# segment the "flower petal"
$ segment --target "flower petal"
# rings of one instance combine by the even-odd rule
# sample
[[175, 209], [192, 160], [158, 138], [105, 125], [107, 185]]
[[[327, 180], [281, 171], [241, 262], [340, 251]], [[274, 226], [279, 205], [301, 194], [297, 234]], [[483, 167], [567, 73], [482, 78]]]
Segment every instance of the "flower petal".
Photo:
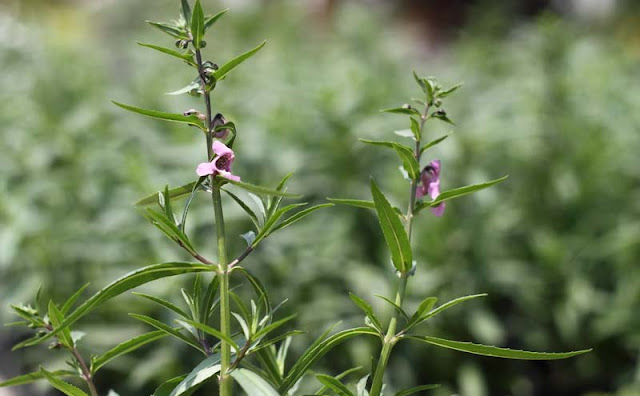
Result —
[[212, 147], [213, 151], [217, 156], [221, 156], [230, 155], [232, 160], [234, 158], [234, 154], [233, 150], [228, 147], [223, 143], [217, 140], [213, 142]]
[[445, 208], [445, 202], [443, 202], [438, 205], [438, 206], [431, 208], [431, 210], [434, 215], [439, 217], [443, 215]]
[[202, 163], [197, 166], [196, 171], [197, 175], [200, 176], [204, 176], [213, 174], [216, 170], [215, 164], [212, 162], [205, 162], [207, 163]]
[[218, 170], [218, 173], [220, 176], [233, 181], [240, 181], [241, 179], [239, 176], [231, 174], [232, 173], [222, 170]]

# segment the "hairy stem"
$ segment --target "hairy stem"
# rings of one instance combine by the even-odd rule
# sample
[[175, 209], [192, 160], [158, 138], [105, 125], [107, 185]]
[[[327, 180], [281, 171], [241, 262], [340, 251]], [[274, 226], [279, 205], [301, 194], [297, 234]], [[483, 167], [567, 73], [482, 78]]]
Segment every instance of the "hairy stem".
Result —
[[[399, 313], [396, 311], [390, 321], [383, 343], [379, 359], [375, 369], [370, 392], [370, 396], [379, 396], [381, 392], [383, 384], [383, 379], [391, 352], [397, 340], [396, 330]], [[413, 218], [415, 207], [418, 180], [413, 180], [411, 185], [408, 209], [407, 208], [405, 227], [409, 241], [411, 241]], [[399, 281], [398, 288], [395, 298], [395, 304], [402, 308], [409, 274], [402, 274]], [[428, 117], [429, 105], [426, 105], [420, 121], [420, 138], [424, 129], [424, 125]], [[420, 159], [421, 139], [416, 139], [414, 154], [415, 159], [420, 163]]]

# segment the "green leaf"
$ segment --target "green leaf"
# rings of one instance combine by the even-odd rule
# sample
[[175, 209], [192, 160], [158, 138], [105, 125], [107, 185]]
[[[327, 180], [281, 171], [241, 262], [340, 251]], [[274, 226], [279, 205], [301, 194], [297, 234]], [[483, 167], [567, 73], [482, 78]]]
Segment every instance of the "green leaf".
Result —
[[362, 142], [369, 144], [386, 147], [393, 148], [396, 152], [400, 158], [403, 163], [405, 169], [409, 175], [412, 180], [417, 180], [420, 174], [420, 167], [415, 157], [413, 152], [410, 148], [398, 143], [389, 141], [377, 141], [362, 139], [358, 139]]
[[202, 40], [204, 36], [205, 26], [204, 14], [200, 0], [196, 0], [194, 6], [191, 21], [191, 25], [190, 27], [193, 40], [192, 39], [193, 46], [196, 50], [201, 48], [202, 44]]
[[205, 18], [204, 28], [205, 32], [215, 24], [219, 18], [223, 16], [229, 9], [225, 9], [221, 11], [214, 15], [209, 16]]
[[195, 67], [197, 64], [193, 59], [193, 55], [188, 53], [184, 53], [168, 48], [151, 44], [144, 43], [140, 42], [137, 42], [138, 45], [152, 49], [160, 52], [177, 58], [182, 60], [186, 62], [190, 65]]
[[248, 395], [255, 396], [278, 396], [281, 394], [276, 390], [270, 384], [257, 374], [247, 369], [241, 368], [233, 369], [230, 374], [238, 383]]
[[145, 21], [152, 26], [176, 38], [183, 39], [189, 39], [185, 31], [174, 25], [169, 24], [161, 22], [149, 21]]
[[422, 385], [410, 388], [396, 393], [395, 396], [408, 396], [424, 390], [429, 390], [437, 388], [441, 385], [437, 384], [431, 384], [429, 385]]
[[187, 93], [188, 94], [192, 94], [192, 92], [195, 96], [199, 95], [198, 91], [201, 87], [200, 77], [198, 77], [195, 79], [187, 85], [177, 90], [170, 92], [169, 92], [165, 94], [174, 96], [183, 94]]
[[266, 40], [261, 43], [261, 44], [254, 48], [242, 54], [237, 57], [226, 63], [214, 72], [214, 76], [215, 80], [220, 80], [224, 78], [229, 72], [243, 62], [251, 57], [256, 53], [263, 48], [266, 43]]
[[58, 331], [58, 338], [61, 344], [71, 349], [75, 346], [71, 333], [69, 326], [61, 326], [61, 324], [64, 320], [64, 316], [62, 314], [58, 309], [53, 300], [50, 300], [48, 306], [48, 311], [49, 319], [54, 328], [54, 329]]
[[375, 294], [373, 295], [379, 298], [380, 298], [391, 305], [407, 322], [409, 321], [409, 317], [402, 307], [401, 307], [393, 301], [386, 297], [381, 295]]
[[355, 336], [362, 335], [370, 335], [380, 337], [379, 333], [368, 327], [360, 327], [342, 331], [327, 338], [320, 339], [313, 344], [305, 352], [296, 362], [291, 368], [278, 389], [279, 394], [286, 394], [307, 371], [309, 367], [315, 363], [319, 359], [336, 346], [346, 340]]
[[335, 392], [338, 396], [355, 396], [347, 387], [338, 380], [330, 376], [322, 374], [319, 374], [315, 376], [318, 380], [320, 382], [328, 388]]
[[[207, 177], [201, 177], [198, 181], [194, 181], [182, 186], [175, 188], [169, 190], [169, 197], [174, 200], [186, 197], [192, 192], [197, 182], [201, 183], [200, 180]], [[158, 195], [161, 192], [156, 192], [139, 200], [135, 205], [138, 206], [145, 206], [157, 203]]]
[[205, 294], [201, 308], [200, 317], [202, 322], [207, 323], [210, 317], [212, 309], [214, 305], [215, 296], [218, 289], [219, 282], [219, 278], [216, 274], [211, 280], [208, 285]]
[[420, 150], [420, 154], [424, 153], [425, 151], [434, 146], [440, 143], [446, 139], [447, 139], [449, 135], [445, 135], [441, 137], [431, 141], [424, 145]]
[[162, 204], [161, 206], [163, 207], [166, 218], [170, 220], [171, 222], [175, 224], [175, 220], [171, 203], [171, 199], [170, 198], [168, 185], [165, 185], [165, 188], [163, 193], [161, 194], [162, 198]]
[[204, 131], [206, 131], [206, 128], [203, 122], [195, 115], [186, 116], [182, 114], [168, 113], [163, 112], [154, 110], [144, 109], [124, 104], [115, 101], [111, 101], [116, 105], [126, 110], [144, 115], [149, 117], [188, 124], [198, 127]]
[[55, 388], [62, 392], [66, 395], [71, 396], [88, 396], [85, 392], [78, 388], [57, 378], [57, 377], [50, 372], [41, 367], [40, 370], [44, 378]]
[[250, 192], [267, 195], [274, 196], [280, 196], [290, 198], [299, 198], [302, 196], [295, 194], [291, 194], [261, 186], [254, 185], [249, 183], [231, 180], [223, 178], [218, 175], [217, 180], [225, 181], [231, 184]]
[[[0, 383], [0, 387], [8, 387], [22, 385], [30, 383], [38, 380], [45, 379], [44, 375], [42, 371], [34, 372], [18, 376], [11, 378]], [[58, 370], [53, 372], [49, 372], [50, 375], [54, 377], [71, 376], [77, 377], [79, 375], [77, 373], [72, 371], [66, 370]]]
[[[169, 396], [176, 386], [182, 382], [187, 375], [181, 375], [166, 381], [161, 385], [154, 391], [153, 396]], [[195, 387], [190, 390], [182, 394], [182, 396], [189, 396], [198, 389]]]
[[233, 339], [219, 331], [205, 324], [200, 323], [189, 319], [182, 320], [175, 320], [178, 322], [184, 322], [205, 332], [206, 333], [211, 335], [229, 344], [234, 350], [239, 351], [239, 346]]
[[333, 203], [347, 205], [361, 208], [374, 209], [375, 209], [375, 205], [373, 201], [350, 199], [327, 198], [327, 200]]
[[291, 315], [286, 317], [277, 321], [276, 321], [269, 325], [261, 329], [254, 335], [254, 339], [257, 340], [265, 336], [269, 333], [281, 326], [293, 319], [297, 316], [297, 314], [293, 314]]
[[306, 205], [306, 203], [298, 203], [286, 206], [278, 210], [270, 216], [265, 223], [262, 229], [258, 234], [252, 244], [252, 248], [254, 248], [265, 238], [270, 234], [275, 226], [275, 224], [285, 213], [298, 207]]
[[[359, 371], [364, 367], [361, 366], [357, 366], [359, 367], [354, 367], [346, 370], [339, 374], [333, 377], [334, 378], [338, 380], [340, 380], [350, 374]], [[315, 395], [322, 395], [324, 391], [328, 388], [328, 387], [324, 385], [313, 394]]]
[[[187, 273], [208, 272], [216, 271], [214, 267], [203, 264], [183, 262], [169, 262], [167, 263], [155, 264], [134, 271], [127, 274], [111, 283], [99, 291], [68, 315], [60, 325], [61, 328], [68, 327], [87, 314], [104, 302], [138, 286], [145, 284], [158, 279]], [[55, 329], [41, 337], [27, 340], [14, 346], [14, 350], [20, 348], [39, 344], [59, 334], [59, 329]]]
[[277, 230], [284, 228], [294, 223], [313, 212], [317, 210], [322, 208], [334, 206], [334, 204], [330, 203], [324, 203], [326, 204], [321, 204], [310, 207], [296, 213], [279, 224], [272, 228], [269, 234], [273, 233]]
[[416, 206], [416, 210], [413, 212], [416, 213], [423, 209], [427, 207], [433, 207], [437, 206], [442, 202], [461, 197], [468, 194], [481, 190], [485, 189], [501, 182], [507, 179], [508, 175], [504, 176], [504, 177], [487, 182], [463, 187], [458, 188], [446, 191], [440, 194], [435, 200], [428, 202], [419, 202]]
[[424, 316], [425, 319], [432, 317], [443, 311], [452, 307], [460, 303], [473, 299], [481, 297], [486, 297], [487, 295], [485, 292], [480, 294], [470, 295], [457, 298], [446, 303], [426, 313]]
[[412, 107], [406, 107], [403, 107], [384, 109], [380, 111], [383, 112], [398, 114], [401, 114], [421, 117], [421, 114], [417, 110]]
[[220, 361], [220, 354], [214, 354], [209, 356], [199, 363], [172, 391], [169, 396], [181, 396], [190, 394], [199, 386], [203, 383], [219, 373], [221, 368]]
[[79, 298], [89, 285], [89, 283], [87, 283], [77, 290], [73, 295], [69, 297], [60, 310], [61, 315], [66, 315], [78, 298]]
[[136, 350], [141, 347], [164, 337], [169, 334], [161, 330], [155, 331], [140, 335], [121, 343], [98, 357], [93, 358], [91, 364], [91, 373], [95, 374], [99, 369], [112, 360], [123, 355]]
[[258, 231], [260, 228], [260, 224], [258, 220], [257, 216], [253, 210], [243, 201], [236, 195], [229, 191], [225, 189], [221, 190], [225, 192], [247, 213]]
[[502, 358], [524, 360], [552, 360], [565, 359], [589, 352], [593, 349], [589, 349], [560, 353], [556, 353], [534, 352], [489, 346], [480, 344], [476, 344], [469, 342], [463, 342], [448, 340], [440, 338], [428, 336], [405, 336], [404, 338], [420, 341], [442, 347], [475, 354], [486, 356]]
[[251, 284], [257, 297], [259, 302], [262, 302], [265, 308], [265, 312], [271, 312], [272, 310], [271, 304], [266, 289], [262, 283], [247, 270], [240, 266], [234, 267], [234, 271], [240, 271], [246, 278]]
[[423, 315], [427, 312], [431, 310], [436, 303], [438, 299], [435, 297], [426, 297], [420, 304], [418, 308], [414, 313], [407, 323], [406, 330], [410, 329], [423, 320]]
[[417, 75], [417, 74], [414, 70], [412, 73], [415, 80], [417, 84], [418, 84], [425, 94], [427, 93], [427, 88], [424, 79], [423, 79]]
[[183, 310], [177, 306], [170, 302], [155, 296], [150, 295], [142, 293], [134, 292], [131, 294], [145, 298], [173, 311], [182, 317], [189, 318], [189, 315]]
[[349, 293], [350, 297], [355, 304], [361, 309], [370, 320], [378, 332], [382, 332], [382, 326], [379, 320], [373, 311], [372, 306], [364, 300], [353, 293]]
[[188, 0], [181, 0], [181, 11], [185, 21], [189, 25], [191, 21], [191, 10], [189, 5]]
[[385, 239], [390, 251], [393, 264], [401, 274], [405, 274], [411, 270], [412, 266], [412, 253], [410, 244], [408, 238], [401, 221], [384, 195], [372, 179], [371, 182], [371, 190], [379, 221]]
[[448, 123], [452, 125], [456, 125], [455, 124], [447, 115], [443, 110], [438, 110], [430, 115], [431, 118], [435, 118], [443, 121]]
[[450, 88], [444, 91], [439, 92], [437, 95], [437, 97], [442, 98], [444, 98], [448, 96], [454, 92], [461, 87], [462, 87], [463, 84], [461, 83], [459, 84], [457, 84]]
[[193, 338], [181, 333], [180, 331], [160, 321], [148, 316], [134, 313], [129, 313], [129, 316], [148, 324], [153, 327], [169, 335], [171, 335], [189, 345], [193, 347], [204, 354], [205, 353], [201, 345]]
[[[207, 178], [207, 176], [202, 176], [194, 184], [185, 204], [182, 215], [179, 228], [184, 234], [185, 230], [187, 217], [190, 207], [192, 201], [196, 193], [199, 189], [201, 185]], [[171, 189], [169, 192], [171, 198]]]
[[410, 118], [411, 126], [410, 128], [416, 142], [421, 140], [421, 129], [420, 125], [416, 119], [412, 117]]
[[171, 219], [167, 218], [165, 213], [161, 213], [150, 208], [146, 208], [145, 213], [143, 213], [144, 217], [148, 219], [170, 239], [178, 243], [190, 253], [194, 255], [197, 253], [193, 245], [187, 236]]

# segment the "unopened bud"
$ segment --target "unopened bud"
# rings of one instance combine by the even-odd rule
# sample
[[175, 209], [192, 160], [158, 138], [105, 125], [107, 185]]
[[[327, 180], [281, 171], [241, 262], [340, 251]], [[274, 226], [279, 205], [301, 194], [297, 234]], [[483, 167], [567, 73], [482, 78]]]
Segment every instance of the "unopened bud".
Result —
[[206, 41], [202, 40], [200, 43], [200, 48], [205, 48], [207, 44]]
[[411, 109], [413, 108], [410, 104], [406, 103], [402, 105], [402, 108], [405, 109]]
[[436, 115], [441, 116], [446, 116], [447, 113], [446, 112], [444, 109], [438, 109], [435, 113]]
[[437, 107], [440, 107], [442, 103], [442, 100], [441, 99], [437, 99], [434, 101], [434, 105]]
[[183, 112], [184, 117], [185, 116], [190, 116], [194, 115], [198, 117], [201, 121], [205, 121], [207, 116], [198, 111], [194, 109], [190, 109]]

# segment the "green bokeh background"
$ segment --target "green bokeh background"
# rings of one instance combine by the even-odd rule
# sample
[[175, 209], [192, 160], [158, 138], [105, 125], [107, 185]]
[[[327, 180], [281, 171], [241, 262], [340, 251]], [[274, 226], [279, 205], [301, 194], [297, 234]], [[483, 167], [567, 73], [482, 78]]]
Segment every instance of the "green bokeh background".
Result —
[[[267, 39], [267, 48], [232, 73], [213, 93], [214, 108], [238, 125], [235, 172], [252, 183], [274, 185], [286, 172], [295, 171], [290, 188], [316, 204], [329, 196], [367, 199], [369, 178], [373, 175], [395, 204], [405, 207], [407, 188], [393, 154], [358, 142], [357, 137], [399, 139], [392, 131], [409, 127], [406, 118], [377, 112], [419, 95], [410, 71], [436, 76], [446, 86], [462, 81], [466, 85], [447, 101], [446, 110], [457, 126], [432, 122], [427, 131], [432, 138], [451, 132], [451, 137], [428, 155], [442, 160], [442, 188], [447, 189], [509, 175], [509, 180], [495, 188], [450, 203], [442, 219], [424, 213], [417, 221], [413, 240], [419, 269], [409, 285], [407, 305], [414, 308], [425, 296], [436, 295], [442, 300], [485, 291], [490, 296], [447, 311], [421, 330], [426, 334], [532, 350], [561, 351], [594, 347], [592, 354], [558, 362], [518, 362], [473, 356], [427, 346], [400, 344], [391, 359], [387, 381], [391, 390], [430, 382], [443, 384], [433, 395], [640, 395], [640, 162], [640, 13], [632, 1], [601, 1], [615, 6], [609, 15], [597, 15], [566, 6], [590, 2], [495, 2], [329, 1], [204, 1], [205, 10], [232, 9], [207, 38], [206, 56], [219, 64]], [[104, 1], [4, 1], [0, 6], [0, 322], [12, 321], [8, 303], [31, 302], [40, 284], [45, 295], [60, 301], [88, 281], [92, 292], [128, 271], [156, 262], [187, 258], [134, 211], [133, 201], [166, 185], [179, 185], [194, 179], [194, 168], [206, 155], [202, 136], [187, 127], [139, 117], [114, 107], [110, 99], [173, 112], [203, 105], [195, 98], [162, 95], [192, 80], [191, 70], [175, 60], [136, 45], [136, 41], [171, 46], [171, 40], [145, 25], [144, 19], [167, 20], [177, 16], [177, 0]], [[276, 302], [288, 298], [281, 315], [299, 312], [296, 327], [309, 332], [293, 342], [291, 363], [321, 330], [340, 320], [341, 327], [361, 325], [363, 317], [347, 296], [351, 290], [388, 315], [388, 307], [373, 294], [391, 295], [394, 278], [382, 236], [372, 212], [344, 206], [322, 211], [268, 239], [245, 263], [267, 286]], [[200, 357], [168, 339], [107, 365], [96, 380], [104, 395], [111, 387], [123, 395], [147, 395], [164, 380], [191, 370]], [[77, 327], [87, 333], [81, 348], [86, 355], [100, 352], [147, 328], [127, 316], [127, 312], [145, 313], [169, 322], [172, 317], [132, 295], [122, 295], [82, 320]], [[63, 367], [65, 356], [43, 346], [11, 353], [9, 347], [30, 334], [14, 327], [0, 330], [0, 378], [38, 369]], [[355, 365], [368, 366], [377, 345], [355, 339], [330, 352], [314, 369], [335, 374]], [[214, 256], [210, 203], [204, 196], [194, 203], [189, 231], [202, 250]], [[179, 288], [189, 285], [188, 277], [157, 282], [142, 288], [180, 303]], [[227, 203], [228, 235], [239, 235], [251, 227], [239, 207]], [[0, 395], [54, 395], [42, 384], [0, 391]], [[232, 252], [240, 252], [244, 242], [239, 237], [231, 241]]]

